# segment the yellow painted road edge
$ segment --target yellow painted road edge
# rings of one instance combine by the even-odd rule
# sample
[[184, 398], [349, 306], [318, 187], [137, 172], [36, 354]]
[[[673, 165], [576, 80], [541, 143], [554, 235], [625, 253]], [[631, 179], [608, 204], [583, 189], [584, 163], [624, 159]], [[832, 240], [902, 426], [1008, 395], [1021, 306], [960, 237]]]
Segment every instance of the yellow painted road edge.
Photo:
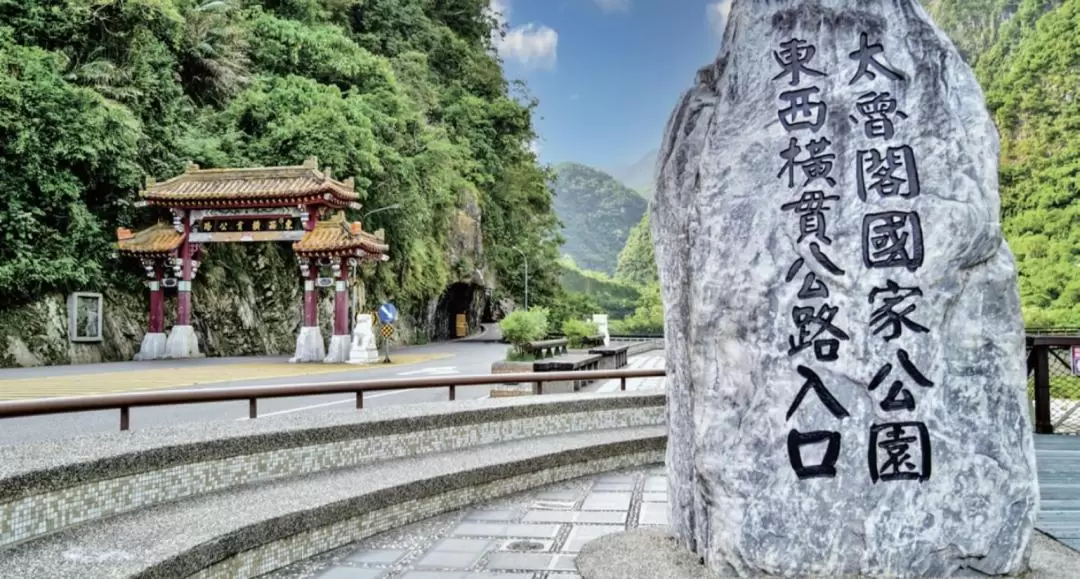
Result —
[[276, 363], [250, 364], [242, 363], [186, 367], [173, 367], [138, 370], [36, 378], [0, 379], [0, 400], [9, 400], [74, 396], [171, 389], [219, 383], [358, 372], [412, 365], [454, 357], [454, 354], [399, 354], [391, 357], [391, 364], [378, 363], [367, 365], [337, 364], [298, 364]]

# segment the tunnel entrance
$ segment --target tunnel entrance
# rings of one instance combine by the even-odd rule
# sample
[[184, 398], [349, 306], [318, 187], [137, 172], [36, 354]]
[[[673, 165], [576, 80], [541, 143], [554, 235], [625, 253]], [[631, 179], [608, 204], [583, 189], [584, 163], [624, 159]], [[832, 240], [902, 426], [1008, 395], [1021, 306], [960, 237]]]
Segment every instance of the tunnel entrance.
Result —
[[486, 321], [490, 314], [487, 304], [487, 295], [483, 288], [474, 284], [457, 282], [449, 286], [440, 299], [437, 306], [433, 322], [433, 340], [440, 341], [462, 338], [479, 331], [481, 323]]

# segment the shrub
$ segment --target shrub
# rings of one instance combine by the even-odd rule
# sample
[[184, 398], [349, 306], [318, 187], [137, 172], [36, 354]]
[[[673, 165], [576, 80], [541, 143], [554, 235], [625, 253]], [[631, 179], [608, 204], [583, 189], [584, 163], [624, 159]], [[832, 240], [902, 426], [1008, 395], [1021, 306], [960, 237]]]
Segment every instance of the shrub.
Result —
[[585, 339], [599, 335], [599, 329], [598, 325], [592, 322], [575, 319], [569, 319], [564, 322], [561, 329], [568, 340], [570, 348], [580, 348], [586, 346]]
[[502, 320], [499, 325], [504, 337], [514, 348], [514, 354], [519, 355], [523, 354], [521, 347], [528, 342], [540, 340], [546, 337], [548, 331], [547, 310], [543, 308], [537, 308], [529, 311], [518, 310], [511, 313]]

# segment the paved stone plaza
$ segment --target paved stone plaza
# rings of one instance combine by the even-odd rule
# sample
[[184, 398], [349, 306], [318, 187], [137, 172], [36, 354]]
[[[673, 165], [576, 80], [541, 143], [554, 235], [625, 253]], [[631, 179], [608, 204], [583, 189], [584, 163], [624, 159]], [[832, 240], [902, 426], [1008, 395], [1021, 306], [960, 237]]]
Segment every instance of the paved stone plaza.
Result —
[[[269, 575], [273, 579], [577, 579], [575, 560], [583, 545], [595, 538], [633, 528], [665, 529], [667, 525], [667, 481], [664, 466], [658, 465], [564, 482], [434, 518], [345, 547]], [[1080, 512], [1077, 508], [1080, 486], [1070, 475], [1080, 469], [1080, 436], [1037, 436], [1036, 441], [1043, 504], [1037, 527], [1070, 547], [1080, 550]]]
[[375, 537], [270, 575], [276, 579], [576, 579], [575, 556], [584, 545], [599, 536], [639, 527], [664, 528], [667, 522], [667, 481], [663, 465], [568, 481], [435, 518]]

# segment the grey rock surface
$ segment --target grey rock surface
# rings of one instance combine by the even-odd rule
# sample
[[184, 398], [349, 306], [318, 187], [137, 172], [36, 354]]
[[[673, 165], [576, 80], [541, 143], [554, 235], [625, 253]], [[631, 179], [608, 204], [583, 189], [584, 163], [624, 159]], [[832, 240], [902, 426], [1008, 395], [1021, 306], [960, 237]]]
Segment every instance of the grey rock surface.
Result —
[[[575, 561], [583, 579], [624, 579], [628, 577], [637, 577], [653, 579], [716, 579], [739, 576], [730, 568], [718, 571], [711, 570], [701, 564], [700, 558], [680, 546], [674, 536], [662, 530], [638, 529], [631, 531], [607, 535], [587, 543], [582, 549]], [[1080, 553], [1063, 545], [1037, 531], [1033, 537], [1030, 570], [1020, 575], [1025, 579], [1074, 579], [1080, 566]], [[829, 575], [817, 578], [805, 577], [802, 579], [846, 579], [842, 576]], [[963, 576], [980, 577], [985, 574], [969, 570]], [[860, 576], [847, 576], [847, 579], [864, 579]]]
[[1025, 389], [1024, 342], [1014, 259], [1001, 234], [997, 177], [998, 137], [973, 74], [916, 0], [734, 0], [719, 58], [698, 73], [695, 86], [682, 96], [669, 122], [662, 147], [651, 221], [664, 300], [669, 399], [670, 522], [682, 545], [703, 556], [711, 568], [730, 566], [740, 574], [948, 576], [968, 568], [988, 573], [1013, 573], [1025, 569], [1039, 500]]

